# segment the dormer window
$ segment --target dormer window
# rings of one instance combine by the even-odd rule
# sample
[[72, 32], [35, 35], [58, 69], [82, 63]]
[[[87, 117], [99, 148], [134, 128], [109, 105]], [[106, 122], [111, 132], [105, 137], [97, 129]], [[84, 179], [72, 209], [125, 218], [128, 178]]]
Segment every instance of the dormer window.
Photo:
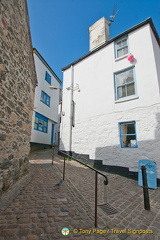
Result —
[[115, 52], [116, 58], [119, 58], [127, 54], [128, 52], [128, 38], [126, 35], [125, 37], [118, 39], [115, 43]]

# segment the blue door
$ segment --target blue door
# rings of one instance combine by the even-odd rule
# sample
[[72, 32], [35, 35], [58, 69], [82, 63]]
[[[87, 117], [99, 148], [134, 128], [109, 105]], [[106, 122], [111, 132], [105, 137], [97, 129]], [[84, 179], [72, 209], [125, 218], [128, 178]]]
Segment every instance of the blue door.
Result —
[[54, 142], [54, 124], [52, 124], [51, 137], [51, 144], [55, 143]]

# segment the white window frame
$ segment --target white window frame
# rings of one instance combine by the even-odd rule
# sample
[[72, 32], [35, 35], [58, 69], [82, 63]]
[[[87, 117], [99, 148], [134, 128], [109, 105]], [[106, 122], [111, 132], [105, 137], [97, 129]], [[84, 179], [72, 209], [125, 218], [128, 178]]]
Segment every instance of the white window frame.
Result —
[[[115, 98], [116, 102], [117, 100], [121, 100], [135, 98], [135, 96], [137, 96], [136, 82], [135, 71], [135, 66], [133, 67], [131, 67], [118, 72], [114, 73], [115, 91]], [[117, 83], [118, 79], [118, 75], [119, 75], [126, 72], [130, 71], [131, 69], [133, 72], [133, 81], [128, 83], [123, 83], [125, 84], [119, 85]], [[134, 89], [135, 93], [131, 95], [127, 95], [127, 87], [128, 85], [132, 85], [130, 84], [134, 84]], [[127, 96], [121, 97], [119, 97], [118, 92], [118, 88], [120, 88], [121, 87], [125, 87], [126, 95]]]
[[[124, 35], [126, 36], [124, 36], [120, 38], [115, 41], [115, 56], [116, 60], [118, 58], [120, 58], [124, 56], [129, 53], [128, 38], [128, 36]], [[127, 44], [124, 46], [118, 48], [117, 43], [125, 39], [126, 39], [127, 39]], [[118, 56], [118, 50], [121, 50], [126, 48], [128, 48], [128, 49], [127, 53], [123, 54], [122, 56]]]

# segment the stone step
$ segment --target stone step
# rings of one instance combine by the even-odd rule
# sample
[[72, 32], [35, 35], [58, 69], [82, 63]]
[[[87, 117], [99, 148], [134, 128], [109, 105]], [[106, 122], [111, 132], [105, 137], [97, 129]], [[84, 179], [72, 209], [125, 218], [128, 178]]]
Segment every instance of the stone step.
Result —
[[[103, 164], [103, 160], [98, 160], [90, 159], [88, 154], [81, 154], [74, 152], [72, 152], [72, 156], [76, 159], [81, 161], [82, 162], [90, 166], [91, 166], [100, 171], [106, 172], [114, 174], [118, 174], [118, 175], [133, 179], [138, 180], [138, 173], [136, 172], [130, 172], [129, 169], [130, 168], [118, 166], [112, 165], [107, 165]], [[69, 152], [65, 152], [68, 154], [69, 154]], [[62, 155], [61, 152], [60, 155]]]

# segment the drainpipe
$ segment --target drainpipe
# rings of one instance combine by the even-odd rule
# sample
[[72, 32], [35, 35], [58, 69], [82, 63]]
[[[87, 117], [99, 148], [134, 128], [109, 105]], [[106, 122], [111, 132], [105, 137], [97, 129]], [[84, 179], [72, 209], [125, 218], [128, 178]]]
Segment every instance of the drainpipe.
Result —
[[72, 64], [71, 67], [71, 93], [70, 108], [70, 131], [69, 146], [69, 153], [72, 157], [72, 128], [73, 114], [73, 96], [74, 82], [74, 69]]

